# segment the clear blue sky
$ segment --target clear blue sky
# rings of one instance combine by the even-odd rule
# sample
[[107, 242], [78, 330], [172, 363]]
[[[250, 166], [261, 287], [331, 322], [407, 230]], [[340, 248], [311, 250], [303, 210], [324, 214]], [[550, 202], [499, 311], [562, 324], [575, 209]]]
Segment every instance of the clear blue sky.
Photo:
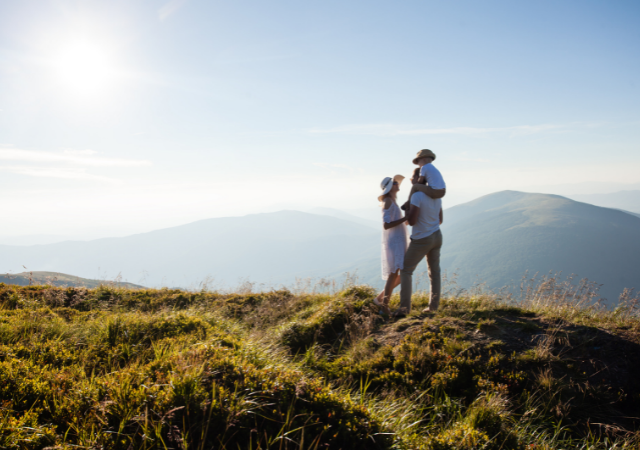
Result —
[[59, 234], [113, 235], [161, 228], [204, 218], [288, 208], [307, 209], [320, 205], [352, 210], [374, 208], [381, 178], [412, 171], [411, 158], [420, 148], [431, 148], [438, 156], [436, 163], [448, 182], [447, 206], [498, 190], [513, 189], [564, 194], [614, 191], [640, 188], [640, 3], [636, 1], [541, 1], [271, 2], [183, 0], [161, 1], [24, 0], [0, 2], [0, 197], [5, 215], [0, 235]]

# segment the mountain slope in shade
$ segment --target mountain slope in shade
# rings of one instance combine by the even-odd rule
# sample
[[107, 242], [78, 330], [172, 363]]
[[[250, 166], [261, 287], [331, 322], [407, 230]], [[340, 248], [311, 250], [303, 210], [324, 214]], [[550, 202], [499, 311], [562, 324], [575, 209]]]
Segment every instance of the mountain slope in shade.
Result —
[[181, 226], [126, 237], [102, 239], [85, 242], [64, 242], [56, 244], [24, 247], [0, 246], [0, 270], [8, 272], [20, 270], [24, 265], [31, 270], [64, 272], [88, 278], [100, 275], [112, 278], [120, 274], [122, 279], [149, 286], [174, 286], [195, 287], [209, 276], [214, 278], [214, 285], [235, 286], [242, 279], [271, 284], [290, 283], [297, 277], [315, 276], [329, 272], [339, 265], [369, 257], [380, 250], [370, 242], [378, 242], [378, 233], [365, 226], [337, 218], [292, 211], [204, 220]]
[[469, 285], [478, 279], [496, 287], [516, 283], [525, 272], [545, 274], [560, 271], [565, 275], [575, 274], [602, 284], [601, 293], [610, 300], [615, 299], [624, 288], [640, 287], [640, 219], [624, 212], [574, 201], [560, 196], [505, 191], [482, 197], [474, 201], [448, 209], [443, 228], [445, 243], [442, 254], [442, 266], [449, 270], [456, 269], [461, 284]]
[[627, 190], [606, 194], [589, 194], [571, 195], [570, 198], [577, 201], [588, 203], [598, 206], [624, 210], [634, 213], [640, 213], [640, 190]]

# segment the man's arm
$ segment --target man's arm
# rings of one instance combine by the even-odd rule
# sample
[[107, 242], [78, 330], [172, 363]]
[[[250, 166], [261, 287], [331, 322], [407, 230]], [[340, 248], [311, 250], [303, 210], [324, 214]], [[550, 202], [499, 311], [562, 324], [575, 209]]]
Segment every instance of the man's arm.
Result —
[[441, 207], [439, 214], [439, 223], [442, 224], [443, 222], [443, 210]]

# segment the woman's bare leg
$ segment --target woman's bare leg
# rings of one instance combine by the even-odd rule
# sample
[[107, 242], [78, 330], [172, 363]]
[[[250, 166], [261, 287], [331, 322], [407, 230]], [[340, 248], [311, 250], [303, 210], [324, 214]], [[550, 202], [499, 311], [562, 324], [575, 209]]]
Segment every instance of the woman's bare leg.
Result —
[[395, 288], [400, 285], [401, 279], [400, 275], [399, 270], [395, 273], [390, 274], [386, 281], [385, 288], [380, 292], [376, 298], [376, 300], [383, 305], [383, 311], [388, 314], [390, 311], [388, 308], [390, 298]]
[[384, 298], [382, 302], [384, 306], [385, 314], [390, 312], [388, 307], [391, 295], [392, 295], [393, 291], [400, 283], [401, 278], [400, 278], [399, 269], [396, 273], [390, 274], [385, 286], [384, 292]]
[[384, 293], [384, 304], [388, 304], [390, 298], [394, 290], [400, 283], [399, 269], [397, 272], [390, 275], [385, 286]]
[[380, 292], [377, 296], [376, 299], [379, 303], [383, 303], [384, 301], [385, 293], [390, 282], [392, 281], [396, 274], [392, 273], [391, 275], [390, 273], [386, 281], [385, 286]]

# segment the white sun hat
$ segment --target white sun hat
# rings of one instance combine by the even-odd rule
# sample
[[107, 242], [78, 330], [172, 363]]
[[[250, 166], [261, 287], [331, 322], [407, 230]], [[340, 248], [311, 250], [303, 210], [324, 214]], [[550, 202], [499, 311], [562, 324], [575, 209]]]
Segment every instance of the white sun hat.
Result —
[[395, 181], [399, 184], [401, 184], [405, 177], [401, 175], [395, 175], [393, 178], [389, 177], [385, 177], [382, 181], [380, 187], [381, 185], [382, 192], [380, 196], [378, 198], [379, 201], [382, 201], [383, 196], [389, 193], [391, 190], [393, 186], [393, 182]]

